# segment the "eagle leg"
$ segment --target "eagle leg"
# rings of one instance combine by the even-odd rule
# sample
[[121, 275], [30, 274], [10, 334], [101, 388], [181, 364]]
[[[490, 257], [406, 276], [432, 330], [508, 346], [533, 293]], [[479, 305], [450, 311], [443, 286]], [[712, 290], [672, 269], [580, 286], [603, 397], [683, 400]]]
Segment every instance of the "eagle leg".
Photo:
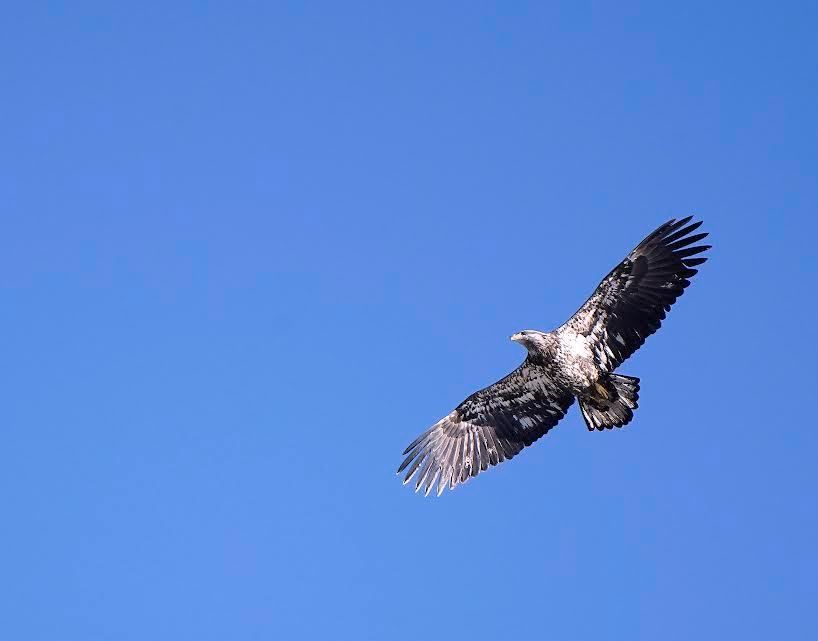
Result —
[[594, 388], [601, 398], [607, 401], [610, 399], [610, 394], [608, 390], [602, 385], [598, 381], [593, 384]]

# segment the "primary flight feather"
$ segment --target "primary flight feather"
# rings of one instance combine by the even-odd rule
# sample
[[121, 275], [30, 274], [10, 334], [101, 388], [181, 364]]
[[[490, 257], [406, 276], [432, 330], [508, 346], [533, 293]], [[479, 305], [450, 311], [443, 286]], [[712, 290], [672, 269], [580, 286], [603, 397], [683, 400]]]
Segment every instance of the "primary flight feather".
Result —
[[557, 425], [576, 398], [589, 431], [623, 426], [630, 421], [637, 406], [640, 379], [613, 373], [615, 369], [644, 343], [646, 337], [654, 333], [677, 298], [681, 296], [705, 258], [698, 255], [711, 247], [697, 244], [708, 233], [694, 233], [702, 224], [688, 218], [667, 221], [643, 240], [602, 281], [591, 296], [567, 322], [552, 332], [525, 330], [510, 337], [529, 351], [525, 361], [505, 378], [469, 396], [458, 407], [417, 438], [404, 451], [405, 458], [397, 474], [405, 473], [404, 484], [415, 478], [415, 488], [428, 495], [436, 484], [438, 494], [519, 453]]

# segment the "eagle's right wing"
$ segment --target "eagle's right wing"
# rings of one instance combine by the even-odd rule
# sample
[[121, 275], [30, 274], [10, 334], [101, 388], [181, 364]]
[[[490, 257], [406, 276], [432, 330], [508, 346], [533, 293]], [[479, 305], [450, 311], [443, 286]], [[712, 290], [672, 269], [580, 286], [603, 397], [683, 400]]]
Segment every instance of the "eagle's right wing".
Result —
[[526, 359], [517, 369], [496, 383], [471, 395], [453, 411], [434, 425], [405, 449], [406, 458], [398, 469], [398, 475], [408, 468], [404, 485], [417, 475], [416, 492], [422, 487], [427, 496], [438, 479], [437, 494], [441, 494], [448, 483], [450, 489], [492, 466], [512, 457], [542, 436], [564, 416], [574, 399], [571, 393], [559, 388], [541, 367]]

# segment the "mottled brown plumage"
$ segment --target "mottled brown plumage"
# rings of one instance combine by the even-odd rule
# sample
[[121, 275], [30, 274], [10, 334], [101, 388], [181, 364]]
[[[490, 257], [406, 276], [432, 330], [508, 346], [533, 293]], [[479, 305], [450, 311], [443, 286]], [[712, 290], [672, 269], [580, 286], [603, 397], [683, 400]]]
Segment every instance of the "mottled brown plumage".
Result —
[[631, 420], [638, 401], [639, 379], [613, 373], [660, 325], [670, 307], [683, 292], [706, 258], [696, 256], [711, 246], [695, 244], [708, 234], [692, 234], [702, 222], [690, 224], [691, 217], [666, 222], [643, 240], [627, 257], [604, 278], [591, 296], [567, 322], [552, 332], [526, 330], [511, 337], [528, 348], [528, 357], [518, 368], [496, 383], [467, 397], [457, 408], [408, 445], [398, 473], [406, 471], [404, 484], [416, 477], [415, 488], [428, 494], [436, 484], [438, 494], [519, 453], [556, 425], [577, 397], [589, 431], [623, 426]]

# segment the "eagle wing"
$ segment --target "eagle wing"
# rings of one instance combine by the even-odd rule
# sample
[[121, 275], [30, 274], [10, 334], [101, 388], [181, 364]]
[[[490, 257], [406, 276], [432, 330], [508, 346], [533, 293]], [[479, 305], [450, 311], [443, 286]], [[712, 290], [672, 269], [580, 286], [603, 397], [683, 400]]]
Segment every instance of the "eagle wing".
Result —
[[396, 473], [407, 470], [404, 485], [417, 475], [415, 492], [423, 488], [427, 496], [437, 480], [437, 495], [441, 494], [447, 484], [451, 489], [490, 467], [513, 457], [542, 436], [559, 422], [573, 402], [573, 395], [556, 384], [545, 369], [528, 358], [518, 368], [496, 383], [471, 395], [454, 410], [411, 443], [403, 453], [407, 456]]
[[643, 344], [646, 338], [657, 330], [672, 305], [690, 283], [689, 279], [698, 272], [694, 267], [706, 262], [706, 257], [693, 257], [708, 249], [710, 245], [693, 245], [709, 234], [705, 233], [691, 234], [701, 225], [701, 221], [690, 224], [691, 216], [677, 221], [672, 218], [645, 238], [628, 256], [605, 277], [588, 300], [557, 332], [563, 332], [567, 329], [591, 339], [591, 347], [599, 364], [609, 372], [614, 370]]

